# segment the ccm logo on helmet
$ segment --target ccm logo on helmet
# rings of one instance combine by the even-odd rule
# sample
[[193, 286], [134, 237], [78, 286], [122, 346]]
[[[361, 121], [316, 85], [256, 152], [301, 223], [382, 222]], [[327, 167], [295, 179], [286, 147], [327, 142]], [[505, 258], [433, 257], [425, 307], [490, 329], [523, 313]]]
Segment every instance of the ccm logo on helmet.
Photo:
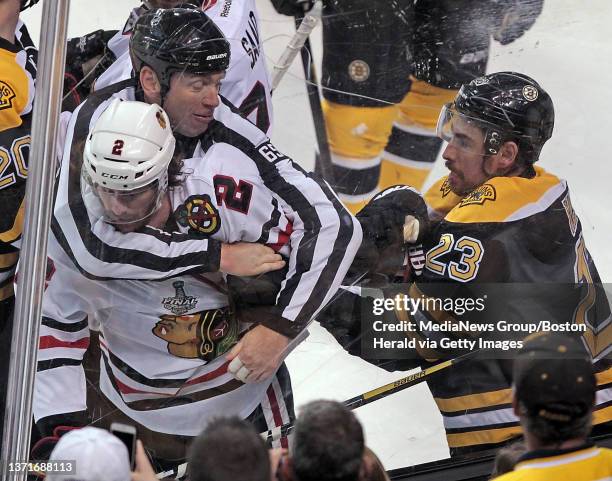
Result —
[[128, 179], [128, 176], [127, 175], [109, 174], [104, 172], [100, 175], [103, 177], [115, 180], [124, 180]]
[[220, 54], [210, 55], [206, 57], [206, 60], [212, 60], [216, 59], [225, 58], [227, 55], [227, 53], [222, 53]]

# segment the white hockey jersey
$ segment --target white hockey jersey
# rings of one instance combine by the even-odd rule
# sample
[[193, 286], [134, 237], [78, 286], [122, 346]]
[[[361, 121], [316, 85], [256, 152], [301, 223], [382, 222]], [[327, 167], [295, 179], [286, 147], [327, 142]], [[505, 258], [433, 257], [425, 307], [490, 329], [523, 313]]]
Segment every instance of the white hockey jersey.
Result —
[[49, 416], [87, 410], [86, 387], [82, 360], [89, 343], [88, 317], [99, 321], [101, 357], [100, 366], [100, 389], [113, 404], [132, 419], [154, 431], [195, 437], [212, 417], [223, 415], [236, 415], [245, 418], [261, 403], [273, 378], [254, 384], [242, 384], [227, 373], [227, 362], [224, 356], [247, 326], [218, 311], [211, 310], [229, 305], [221, 274], [184, 276], [159, 282], [133, 281], [93, 281], [81, 275], [54, 239], [50, 236], [49, 253], [54, 265], [49, 272], [44, 298], [34, 398], [34, 416], [36, 421]]
[[315, 175], [304, 171], [276, 149], [262, 132], [222, 103], [214, 112], [215, 119], [197, 144], [191, 160], [184, 162], [185, 182], [172, 191], [175, 216], [187, 232], [164, 232], [148, 228], [136, 233], [122, 234], [86, 209], [80, 191], [80, 175], [83, 145], [91, 125], [115, 96], [134, 100], [134, 87], [118, 85], [116, 94], [102, 92], [93, 95], [74, 112], [69, 125], [52, 224], [53, 232], [61, 246], [83, 273], [92, 278], [156, 280], [196, 272], [218, 271], [221, 242], [250, 241], [271, 244], [278, 249], [287, 244], [280, 252], [288, 256], [288, 269], [274, 306], [270, 306], [261, 316], [261, 323], [291, 338], [301, 332], [322, 306], [331, 299], [345, 275], [361, 242], [361, 226], [343, 207], [329, 186]]
[[[220, 0], [209, 4], [205, 11], [220, 29], [231, 44], [231, 59], [226, 75], [221, 84], [221, 94], [227, 99], [247, 118], [264, 132], [270, 135], [272, 123], [272, 106], [270, 81], [263, 51], [263, 43], [259, 28], [259, 18], [254, 0]], [[133, 24], [143, 11], [143, 6], [133, 10], [123, 30], [117, 33], [108, 43], [109, 48], [115, 55], [117, 59], [95, 82], [94, 89], [99, 90], [111, 84], [130, 78], [132, 74], [132, 66], [129, 54], [129, 40]]]

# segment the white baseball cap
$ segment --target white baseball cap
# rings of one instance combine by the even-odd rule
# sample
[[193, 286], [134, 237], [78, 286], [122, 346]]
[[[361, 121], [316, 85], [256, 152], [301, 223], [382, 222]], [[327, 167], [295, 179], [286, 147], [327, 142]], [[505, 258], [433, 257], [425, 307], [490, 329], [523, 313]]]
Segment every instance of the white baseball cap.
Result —
[[47, 475], [45, 481], [130, 481], [131, 475], [128, 450], [124, 444], [114, 435], [103, 429], [92, 427], [87, 427], [71, 431], [62, 436], [50, 455], [49, 461], [76, 461], [76, 475]]

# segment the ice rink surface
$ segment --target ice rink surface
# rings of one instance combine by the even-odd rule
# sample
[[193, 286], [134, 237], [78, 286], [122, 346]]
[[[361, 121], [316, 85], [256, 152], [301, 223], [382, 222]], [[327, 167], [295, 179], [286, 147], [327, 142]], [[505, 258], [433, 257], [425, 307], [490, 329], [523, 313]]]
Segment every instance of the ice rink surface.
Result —
[[[520, 39], [505, 47], [493, 43], [488, 71], [512, 70], [524, 73], [534, 78], [550, 93], [556, 108], [555, 133], [543, 149], [540, 164], [569, 182], [573, 206], [582, 220], [586, 241], [604, 282], [612, 282], [612, 249], [608, 246], [612, 236], [612, 147], [610, 135], [612, 103], [612, 41], [609, 30], [612, 19], [612, 3], [608, 0], [546, 0], [542, 14], [533, 28]], [[365, 427], [367, 442], [380, 457], [387, 469], [435, 460], [448, 456], [441, 420], [427, 388], [423, 384], [356, 410]], [[308, 339], [288, 357], [297, 406], [316, 398], [343, 400], [401, 377], [404, 373], [388, 373], [344, 353], [330, 336], [315, 324]], [[274, 95], [274, 128], [272, 139], [278, 148], [307, 168], [313, 168], [315, 137], [305, 89], [303, 71], [298, 57]], [[135, 1], [115, 0], [98, 1], [72, 0], [69, 24], [69, 36], [82, 35], [97, 29], [121, 29]], [[277, 60], [294, 30], [292, 19], [276, 14], [269, 0], [257, 0], [266, 57], [270, 66]], [[38, 5], [23, 14], [35, 42], [39, 35], [42, 6]], [[316, 60], [320, 60], [321, 50], [320, 27], [311, 35]], [[445, 167], [439, 161], [428, 182], [444, 174]]]

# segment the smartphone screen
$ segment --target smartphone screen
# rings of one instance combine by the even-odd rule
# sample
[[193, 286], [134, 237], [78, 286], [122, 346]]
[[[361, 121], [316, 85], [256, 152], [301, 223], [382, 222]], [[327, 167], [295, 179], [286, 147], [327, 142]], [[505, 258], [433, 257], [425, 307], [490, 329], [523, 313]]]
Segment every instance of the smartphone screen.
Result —
[[132, 471], [135, 467], [135, 454], [136, 438], [136, 434], [115, 429], [111, 428], [111, 433], [122, 441], [126, 447], [128, 451], [130, 464]]

